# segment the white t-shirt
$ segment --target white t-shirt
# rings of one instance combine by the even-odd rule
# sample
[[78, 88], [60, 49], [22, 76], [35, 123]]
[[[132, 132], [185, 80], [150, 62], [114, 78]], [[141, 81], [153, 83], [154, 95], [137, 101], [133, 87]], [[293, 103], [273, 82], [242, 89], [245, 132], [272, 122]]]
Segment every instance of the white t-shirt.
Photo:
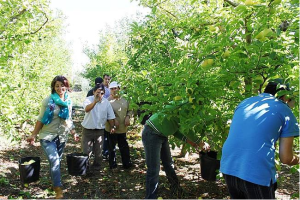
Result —
[[[85, 115], [82, 123], [81, 123], [84, 128], [89, 129], [103, 129], [105, 128], [105, 124], [107, 121], [108, 120], [115, 119], [115, 115], [113, 111], [112, 107], [110, 103], [107, 99], [103, 98], [102, 98], [101, 102], [96, 103], [96, 104], [92, 110], [88, 112], [85, 112]], [[91, 104], [94, 100], [94, 96], [88, 96], [90, 97], [86, 97], [85, 101], [83, 103], [83, 108], [85, 109], [87, 105]]]

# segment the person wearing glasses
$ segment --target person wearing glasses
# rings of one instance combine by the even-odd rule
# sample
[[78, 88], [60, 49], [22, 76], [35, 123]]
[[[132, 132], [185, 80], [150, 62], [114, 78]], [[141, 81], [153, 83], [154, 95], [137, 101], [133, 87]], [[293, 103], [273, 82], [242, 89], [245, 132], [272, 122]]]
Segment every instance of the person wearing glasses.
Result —
[[101, 152], [103, 147], [104, 133], [105, 125], [107, 120], [111, 127], [110, 132], [114, 133], [115, 129], [114, 118], [115, 120], [115, 115], [113, 111], [112, 107], [108, 100], [103, 97], [105, 93], [105, 89], [103, 84], [95, 86], [93, 90], [93, 96], [86, 97], [85, 101], [83, 102], [83, 106], [85, 114], [82, 124], [83, 128], [82, 137], [82, 147], [83, 153], [87, 154], [90, 156], [93, 152], [94, 156], [93, 166], [92, 164], [90, 169], [96, 170], [100, 170], [101, 164]]
[[106, 123], [105, 131], [108, 135], [109, 153], [109, 161], [110, 169], [113, 169], [117, 167], [116, 158], [116, 145], [118, 142], [118, 145], [121, 155], [123, 167], [125, 169], [129, 169], [132, 165], [130, 157], [129, 147], [128, 143], [126, 139], [127, 128], [130, 124], [130, 117], [132, 116], [132, 112], [129, 108], [129, 103], [125, 98], [121, 97], [119, 91], [121, 86], [115, 81], [109, 84], [110, 92], [110, 96], [108, 100], [112, 106], [116, 117], [115, 121], [116, 127], [114, 134], [109, 134], [109, 130], [111, 130], [111, 127], [109, 123]]

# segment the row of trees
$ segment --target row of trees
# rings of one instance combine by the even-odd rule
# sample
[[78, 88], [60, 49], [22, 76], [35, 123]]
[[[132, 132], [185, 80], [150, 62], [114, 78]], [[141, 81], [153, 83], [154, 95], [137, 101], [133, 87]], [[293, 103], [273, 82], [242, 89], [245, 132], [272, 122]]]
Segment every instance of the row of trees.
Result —
[[48, 0], [7, 0], [0, 2], [0, 10], [1, 14], [0, 25], [0, 89], [1, 93], [0, 98], [0, 134], [8, 136], [12, 139], [18, 138], [19, 132], [25, 131], [27, 123], [33, 124], [39, 109], [41, 100], [50, 92], [50, 84], [53, 77], [59, 74], [66, 74], [71, 73], [70, 53], [61, 37], [63, 33], [62, 18], [62, 14], [56, 14], [50, 9]]
[[[145, 104], [140, 108], [152, 113], [160, 110], [171, 101], [185, 101], [189, 103], [181, 107], [182, 126], [184, 131], [194, 130], [202, 139], [210, 141], [213, 149], [220, 151], [227, 136], [232, 115], [237, 104], [245, 98], [261, 92], [268, 80], [281, 77], [294, 86], [289, 95], [299, 101], [298, 85], [299, 55], [299, 9], [298, 2], [294, 0], [222, 0], [218, 1], [190, 0], [139, 0], [140, 4], [151, 9], [151, 13], [145, 17], [136, 17], [140, 20], [125, 19], [116, 26], [100, 34], [99, 44], [96, 49], [87, 47], [85, 51], [90, 59], [83, 76], [93, 81], [95, 77], [109, 72], [113, 78], [121, 83], [132, 107], [137, 109], [140, 102], [151, 102], [151, 105]], [[1, 18], [0, 23], [0, 91], [0, 133], [14, 137], [18, 134], [16, 130], [25, 130], [26, 123], [34, 123], [41, 99], [50, 92], [49, 84], [55, 75], [64, 74], [70, 77], [71, 65], [69, 52], [61, 36], [63, 32], [61, 15], [55, 15], [49, 7], [49, 0], [7, 0], [0, 3]], [[299, 116], [299, 107], [296, 103], [295, 116]], [[172, 144], [179, 142], [174, 140]]]
[[[299, 10], [298, 1], [288, 0], [231, 0], [210, 1], [198, 0], [139, 0], [140, 4], [151, 9], [152, 12], [141, 21], [129, 22], [123, 26], [122, 33], [126, 35], [120, 42], [118, 31], [108, 31], [100, 37], [99, 47], [95, 50], [86, 48], [87, 54], [92, 61], [83, 75], [91, 79], [106, 72], [112, 75], [114, 80], [118, 80], [127, 88], [125, 92], [131, 100], [133, 107], [137, 108], [140, 102], [151, 102], [151, 105], [145, 104], [141, 107], [149, 112], [155, 112], [171, 101], [185, 101], [190, 103], [181, 108], [183, 111], [181, 116], [183, 129], [187, 131], [193, 129], [203, 140], [209, 140], [214, 150], [220, 150], [227, 136], [232, 116], [235, 108], [240, 101], [247, 97], [255, 95], [262, 91], [268, 80], [280, 77], [294, 86], [289, 94], [298, 102], [299, 94], [298, 90], [299, 50]], [[298, 104], [294, 110], [295, 115], [299, 116], [299, 109]]]

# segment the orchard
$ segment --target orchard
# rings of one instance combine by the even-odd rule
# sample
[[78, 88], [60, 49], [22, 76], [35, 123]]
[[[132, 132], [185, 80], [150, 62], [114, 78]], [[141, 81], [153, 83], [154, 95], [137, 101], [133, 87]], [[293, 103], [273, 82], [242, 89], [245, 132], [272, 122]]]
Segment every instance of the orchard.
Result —
[[[188, 131], [192, 128], [202, 139], [211, 141], [213, 150], [220, 151], [227, 136], [234, 109], [244, 98], [262, 93], [267, 81], [281, 77], [293, 87], [290, 95], [298, 101], [299, 97], [298, 81], [299, 61], [299, 20], [298, 15], [299, 9], [297, 1], [277, 1], [261, 0], [231, 1], [227, 0], [221, 1], [145, 1], [141, 0], [140, 4], [152, 9], [152, 13], [145, 18], [142, 22], [134, 21], [129, 24], [128, 37], [125, 43], [117, 43], [118, 34], [110, 32], [103, 36], [103, 40], [96, 52], [88, 54], [91, 60], [91, 64], [84, 75], [92, 81], [95, 73], [104, 71], [110, 74], [124, 86], [125, 92], [133, 107], [137, 109], [141, 102], [151, 102], [151, 105], [143, 104], [139, 109], [146, 110], [145, 114], [158, 111], [171, 101], [181, 101], [190, 103], [182, 107], [185, 114], [178, 116], [182, 119], [184, 130]], [[295, 115], [299, 116], [299, 106], [293, 110]]]
[[[244, 99], [262, 93], [268, 81], [279, 78], [290, 84], [289, 96], [299, 102], [299, 0], [138, 0], [140, 5], [151, 9], [151, 13], [145, 17], [138, 17], [134, 19], [124, 19], [112, 28], [102, 32], [99, 36], [99, 44], [97, 48], [85, 47], [85, 54], [91, 59], [80, 76], [93, 82], [95, 78], [106, 73], [111, 75], [112, 79], [121, 83], [123, 95], [130, 101], [130, 106], [136, 111], [141, 110], [146, 111], [140, 116], [136, 116], [135, 125], [139, 124], [144, 115], [157, 112], [171, 102], [187, 102], [181, 109], [180, 115], [182, 130], [188, 132], [192, 131], [205, 141], [209, 141], [212, 149], [219, 152], [218, 157], [220, 159], [222, 147], [227, 137], [235, 107]], [[77, 77], [72, 74], [71, 53], [62, 37], [64, 31], [63, 24], [63, 14], [54, 15], [47, 0], [7, 0], [0, 2], [1, 19], [0, 26], [0, 91], [0, 134], [13, 143], [20, 143], [30, 132], [38, 114], [41, 100], [50, 92], [49, 85], [53, 77], [64, 73], [75, 86]], [[173, 148], [180, 147], [181, 142], [171, 137], [170, 142]], [[299, 118], [299, 106], [297, 102], [293, 112]], [[294, 173], [299, 173], [299, 165], [289, 168]], [[299, 139], [297, 138], [294, 149], [299, 150]], [[193, 148], [186, 146], [187, 151], [194, 152]], [[277, 159], [277, 169], [281, 167]]]

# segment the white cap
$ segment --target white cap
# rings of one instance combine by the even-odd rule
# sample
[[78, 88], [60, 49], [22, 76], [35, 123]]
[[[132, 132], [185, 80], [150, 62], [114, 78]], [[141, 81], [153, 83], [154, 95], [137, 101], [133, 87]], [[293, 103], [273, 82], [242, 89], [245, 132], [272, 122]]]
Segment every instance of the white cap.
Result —
[[109, 85], [110, 90], [111, 88], [120, 87], [120, 85], [115, 81], [111, 82]]

